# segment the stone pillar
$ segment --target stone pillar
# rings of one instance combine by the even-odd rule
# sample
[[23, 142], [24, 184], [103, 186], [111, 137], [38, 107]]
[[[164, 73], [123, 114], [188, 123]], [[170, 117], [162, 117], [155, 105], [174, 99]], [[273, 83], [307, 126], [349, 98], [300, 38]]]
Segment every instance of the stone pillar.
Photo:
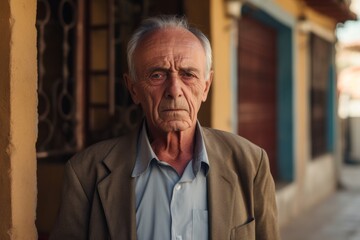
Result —
[[17, 1], [13, 0], [0, 0], [0, 27], [1, 31], [0, 42], [0, 217], [0, 239], [37, 239], [37, 233], [35, 225], [36, 201], [36, 150], [35, 146], [37, 135], [37, 78], [36, 21], [36, 0]]

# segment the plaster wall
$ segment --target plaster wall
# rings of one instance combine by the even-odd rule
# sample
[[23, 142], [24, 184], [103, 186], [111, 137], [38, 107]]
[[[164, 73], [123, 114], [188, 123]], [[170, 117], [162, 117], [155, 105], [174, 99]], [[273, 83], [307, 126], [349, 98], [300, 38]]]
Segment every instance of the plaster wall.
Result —
[[337, 180], [335, 176], [335, 170], [334, 157], [330, 155], [325, 155], [320, 158], [307, 163], [306, 169], [304, 177], [277, 191], [277, 200], [279, 216], [279, 222], [280, 226], [284, 226], [292, 220], [293, 218], [319, 203], [329, 196], [335, 191]]
[[295, 131], [295, 152], [294, 156], [295, 166], [295, 181], [299, 186], [300, 190], [302, 187], [302, 182], [307, 170], [307, 163], [311, 160], [310, 151], [310, 124], [309, 93], [310, 86], [309, 85], [310, 70], [309, 61], [309, 35], [298, 28], [296, 30], [296, 40], [295, 42], [297, 51], [295, 62], [297, 63], [297, 67], [295, 70], [295, 80], [294, 84], [295, 90], [295, 110], [294, 112], [296, 121], [294, 129]]
[[305, 18], [304, 20], [312, 22], [314, 22], [319, 25], [325, 28], [330, 29], [334, 29], [336, 25], [336, 21], [324, 15], [320, 14], [307, 6], [304, 2], [296, 0], [274, 0], [280, 7], [294, 16], [298, 18]]
[[328, 154], [320, 157], [308, 163], [307, 170], [304, 179], [304, 188], [302, 196], [299, 200], [301, 203], [301, 207], [308, 208], [320, 202], [330, 195], [335, 191], [337, 180], [335, 176], [335, 164], [334, 155]]
[[1, 211], [0, 226], [0, 239], [37, 239], [35, 224], [36, 194], [36, 153], [35, 146], [37, 135], [37, 91], [36, 30], [35, 26], [36, 0], [20, 1], [9, 0], [0, 2], [0, 25], [1, 29], [0, 52], [1, 56], [0, 73], [0, 109], [1, 131], [0, 144], [1, 168], [0, 195]]
[[274, 2], [280, 6], [285, 10], [292, 14], [293, 15], [298, 16], [303, 8], [305, 8], [305, 4], [301, 1], [295, 0], [274, 0]]
[[224, 7], [224, 1], [214, 0], [210, 0], [210, 13], [211, 17], [210, 21], [211, 29], [211, 36], [213, 52], [213, 58], [214, 78], [212, 92], [212, 102], [211, 111], [212, 127], [215, 128], [232, 132], [232, 114], [237, 114], [237, 112], [232, 112], [232, 102], [231, 95], [232, 91], [231, 87], [231, 50], [230, 46], [232, 33], [233, 29], [236, 28], [236, 22], [227, 17]]

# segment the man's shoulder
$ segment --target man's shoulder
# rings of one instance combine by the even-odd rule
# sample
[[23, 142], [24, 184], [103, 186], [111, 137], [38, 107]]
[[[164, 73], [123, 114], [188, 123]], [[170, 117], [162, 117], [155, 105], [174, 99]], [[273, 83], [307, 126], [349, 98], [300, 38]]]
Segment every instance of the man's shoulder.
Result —
[[83, 159], [89, 157], [93, 158], [98, 159], [104, 158], [114, 147], [120, 140], [119, 136], [118, 138], [114, 138], [100, 141], [89, 146], [75, 155], [71, 160], [72, 161], [80, 161], [80, 159]]
[[101, 141], [92, 145], [91, 145], [73, 156], [69, 161], [74, 167], [78, 166], [84, 168], [85, 166], [90, 167], [94, 166], [101, 162], [108, 157], [113, 154], [115, 150], [118, 157], [121, 157], [121, 153], [124, 152], [130, 151], [131, 146], [132, 146], [134, 141], [129, 140], [134, 138], [135, 132], [129, 132], [128, 134], [114, 138], [106, 140]]
[[260, 147], [247, 139], [239, 135], [221, 130], [205, 127], [203, 127], [204, 136], [208, 138], [211, 138], [212, 141], [216, 141], [219, 144], [223, 144], [231, 147], [235, 147], [237, 148], [239, 147], [248, 149], [252, 149], [256, 151], [259, 151]]
[[247, 175], [252, 176], [256, 174], [256, 172], [260, 165], [266, 154], [262, 148], [246, 139], [245, 138], [235, 134], [223, 131], [209, 128], [203, 128], [203, 133], [207, 151], [212, 157], [216, 156], [216, 161], [219, 162], [225, 166], [229, 166], [233, 169], [238, 169], [239, 171], [243, 171], [242, 175]]

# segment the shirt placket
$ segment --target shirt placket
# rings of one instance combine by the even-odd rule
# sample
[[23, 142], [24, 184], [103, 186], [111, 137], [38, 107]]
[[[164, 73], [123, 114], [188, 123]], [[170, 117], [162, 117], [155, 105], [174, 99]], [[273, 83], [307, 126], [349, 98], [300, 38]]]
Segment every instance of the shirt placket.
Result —
[[182, 240], [183, 238], [182, 233], [180, 227], [180, 223], [181, 219], [180, 218], [185, 213], [181, 213], [181, 207], [179, 202], [181, 198], [184, 198], [182, 189], [184, 184], [180, 181], [174, 185], [170, 207], [171, 209], [172, 237], [173, 240]]
[[186, 226], [186, 222], [190, 221], [192, 219], [186, 214], [190, 214], [186, 211], [192, 211], [192, 209], [189, 198], [191, 196], [186, 196], [186, 192], [186, 188], [191, 188], [191, 184], [194, 177], [192, 173], [193, 171], [191, 163], [190, 163], [185, 170], [184, 174], [178, 182], [174, 185], [173, 189], [171, 202], [170, 207], [172, 223], [172, 240], [179, 240], [188, 239], [192, 237], [186, 235], [188, 230]]

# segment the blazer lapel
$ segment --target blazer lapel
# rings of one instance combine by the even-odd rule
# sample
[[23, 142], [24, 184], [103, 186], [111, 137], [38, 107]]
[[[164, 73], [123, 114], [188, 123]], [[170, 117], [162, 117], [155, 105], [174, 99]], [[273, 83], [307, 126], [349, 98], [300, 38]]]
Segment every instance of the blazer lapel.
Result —
[[136, 227], [135, 204], [134, 180], [131, 175], [135, 162], [136, 152], [137, 130], [128, 137], [122, 137], [118, 143], [105, 159], [103, 161], [109, 170], [109, 174], [103, 180], [98, 183], [98, 191], [105, 215], [111, 239], [136, 239]]
[[208, 177], [208, 193], [209, 215], [209, 227], [210, 239], [216, 240], [217, 239], [230, 239], [230, 227], [233, 226], [232, 219], [235, 198], [234, 183], [237, 181], [234, 172], [230, 171], [224, 160], [230, 158], [230, 150], [222, 148], [220, 149], [212, 135], [207, 129], [203, 129], [205, 143], [210, 165], [210, 169]]

